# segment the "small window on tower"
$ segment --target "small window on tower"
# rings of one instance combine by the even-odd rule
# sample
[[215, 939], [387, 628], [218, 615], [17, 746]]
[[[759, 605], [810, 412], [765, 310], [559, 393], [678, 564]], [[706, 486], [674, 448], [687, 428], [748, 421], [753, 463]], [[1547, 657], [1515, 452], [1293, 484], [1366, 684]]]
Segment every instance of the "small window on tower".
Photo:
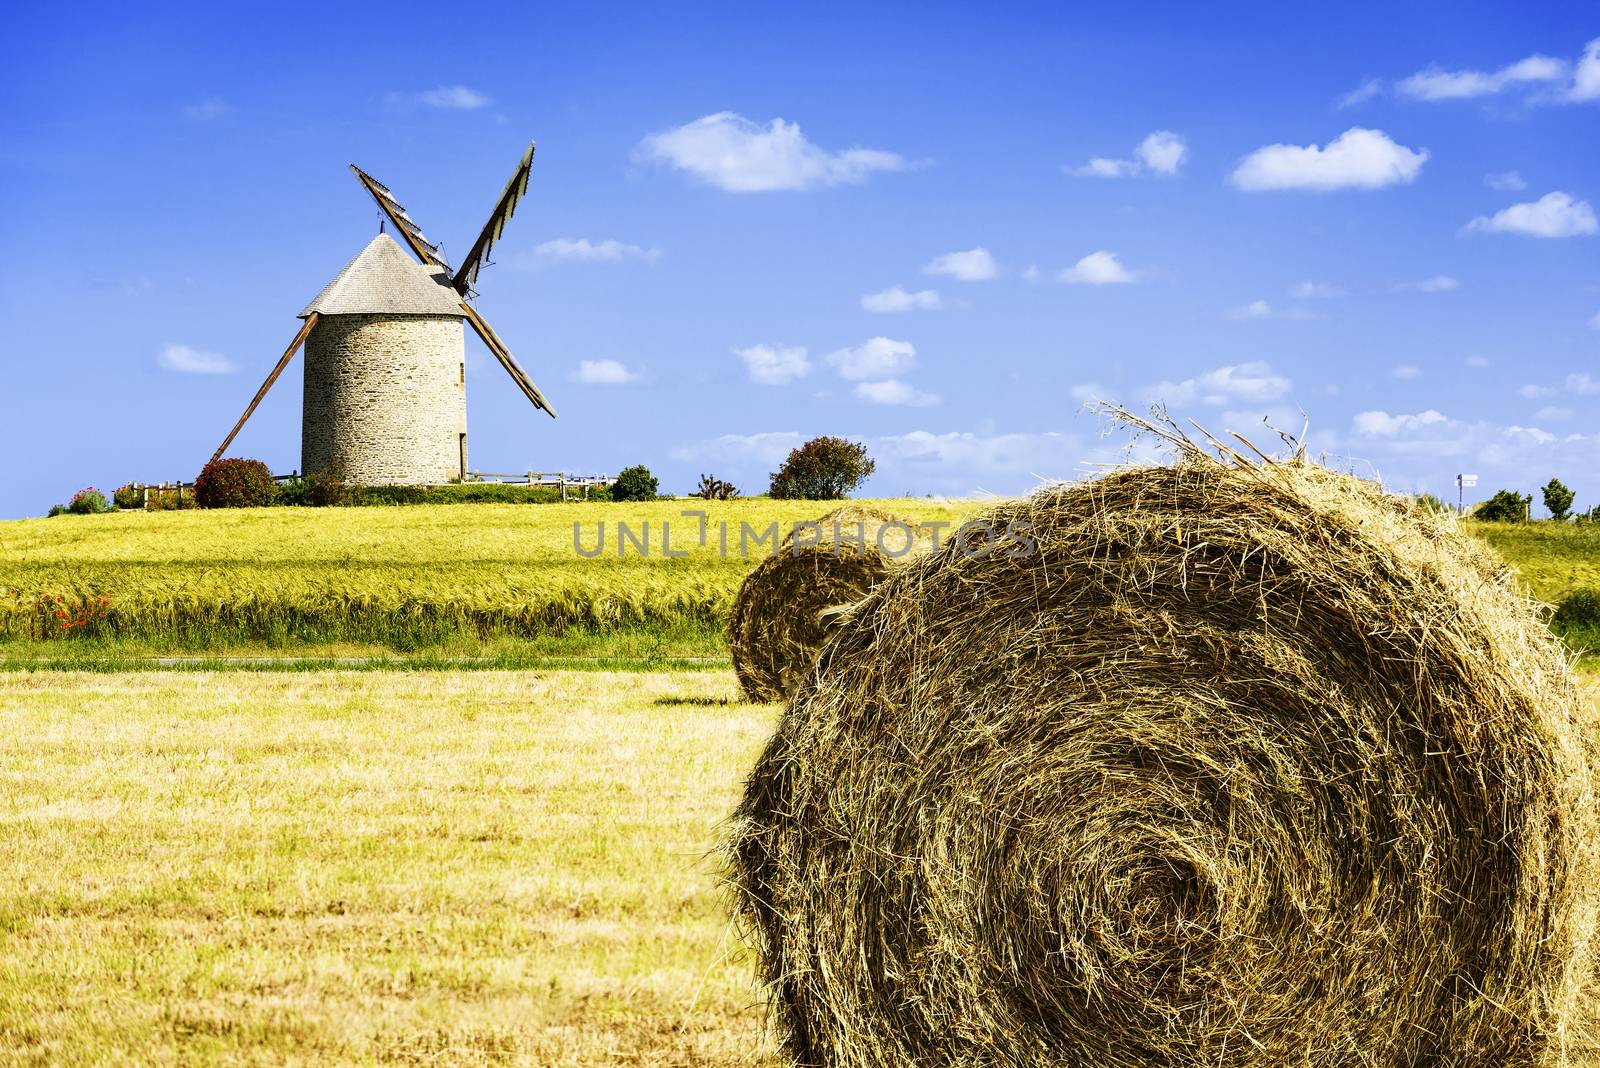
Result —
[[464, 361], [460, 365], [459, 372], [460, 370], [460, 384], [464, 385], [465, 379], [465, 366]]

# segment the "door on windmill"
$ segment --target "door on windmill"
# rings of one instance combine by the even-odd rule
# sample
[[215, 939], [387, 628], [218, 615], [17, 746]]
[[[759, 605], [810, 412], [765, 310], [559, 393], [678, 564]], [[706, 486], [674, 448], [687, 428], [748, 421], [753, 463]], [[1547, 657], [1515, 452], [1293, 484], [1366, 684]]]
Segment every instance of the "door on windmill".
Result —
[[459, 456], [459, 469], [460, 477], [463, 481], [466, 479], [468, 467], [467, 446], [467, 435], [463, 433], [458, 434]]

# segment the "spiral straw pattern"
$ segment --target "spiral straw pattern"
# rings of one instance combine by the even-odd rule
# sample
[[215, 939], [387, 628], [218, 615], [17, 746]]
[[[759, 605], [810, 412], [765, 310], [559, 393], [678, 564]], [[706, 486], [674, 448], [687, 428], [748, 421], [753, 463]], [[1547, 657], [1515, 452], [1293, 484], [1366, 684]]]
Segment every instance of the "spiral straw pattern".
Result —
[[731, 848], [737, 909], [750, 928], [787, 1051], [800, 1065], [932, 1066], [1542, 1066], [1563, 1063], [1568, 1021], [1587, 971], [1596, 904], [1594, 796], [1576, 684], [1563, 655], [1501, 567], [1450, 526], [1367, 483], [1306, 462], [1215, 458], [1184, 441], [1181, 461], [1052, 488], [990, 510], [990, 529], [1026, 524], [1027, 534], [953, 543], [891, 575], [836, 629], [748, 783]]
[[829, 636], [831, 612], [859, 601], [898, 564], [926, 551], [930, 538], [916, 522], [873, 509], [849, 505], [834, 509], [810, 524], [800, 524], [783, 539], [774, 553], [751, 570], [740, 587], [727, 623], [727, 641], [741, 689], [752, 701], [771, 702], [786, 700], [814, 665], [816, 655]]

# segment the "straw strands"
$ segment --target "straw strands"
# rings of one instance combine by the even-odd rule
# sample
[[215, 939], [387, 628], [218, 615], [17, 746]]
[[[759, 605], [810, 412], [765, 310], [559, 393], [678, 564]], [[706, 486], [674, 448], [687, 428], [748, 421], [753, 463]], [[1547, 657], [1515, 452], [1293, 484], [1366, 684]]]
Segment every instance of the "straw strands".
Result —
[[736, 907], [752, 932], [786, 1051], [805, 1066], [1035, 1066], [1541, 1066], [1561, 1064], [1574, 1002], [1588, 972], [1597, 893], [1592, 758], [1578, 724], [1580, 696], [1563, 654], [1495, 560], [1442, 519], [1298, 456], [1277, 463], [1225, 449], [1219, 458], [1172, 434], [1176, 464], [1126, 469], [992, 508], [990, 526], [1027, 522], [1030, 534], [976, 555], [955, 542], [886, 578], [825, 647], [749, 781], [731, 844]]

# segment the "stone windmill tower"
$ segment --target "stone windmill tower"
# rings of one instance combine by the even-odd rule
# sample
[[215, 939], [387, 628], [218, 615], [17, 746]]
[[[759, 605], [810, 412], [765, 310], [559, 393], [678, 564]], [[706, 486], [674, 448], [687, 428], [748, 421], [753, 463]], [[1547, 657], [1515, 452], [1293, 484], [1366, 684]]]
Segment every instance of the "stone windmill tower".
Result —
[[468, 469], [465, 387], [464, 323], [469, 323], [534, 406], [554, 417], [554, 410], [471, 303], [478, 274], [527, 187], [534, 150], [531, 142], [460, 269], [453, 269], [384, 186], [352, 164], [351, 170], [390, 220], [412, 254], [382, 231], [300, 312], [300, 330], [212, 459], [224, 453], [303, 343], [306, 351], [302, 433], [302, 470], [311, 474], [339, 464], [348, 480], [359, 485], [436, 484], [464, 475]]

